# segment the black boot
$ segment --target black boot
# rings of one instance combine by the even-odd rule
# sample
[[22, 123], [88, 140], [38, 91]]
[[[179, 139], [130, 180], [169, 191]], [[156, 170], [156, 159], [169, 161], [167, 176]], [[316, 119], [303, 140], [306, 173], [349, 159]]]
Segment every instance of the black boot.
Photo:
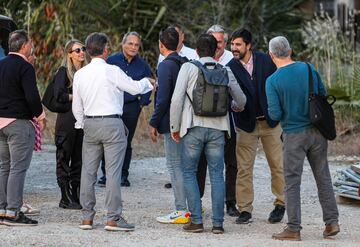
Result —
[[80, 204], [73, 201], [71, 196], [69, 182], [65, 181], [58, 181], [58, 184], [60, 188], [61, 192], [61, 199], [59, 203], [59, 207], [66, 209], [80, 209], [82, 208]]
[[79, 199], [80, 195], [80, 183], [81, 182], [77, 181], [72, 180], [71, 182], [70, 180], [70, 184], [71, 190], [70, 189], [71, 194], [71, 198], [73, 202], [79, 204], [80, 208], [81, 207]]

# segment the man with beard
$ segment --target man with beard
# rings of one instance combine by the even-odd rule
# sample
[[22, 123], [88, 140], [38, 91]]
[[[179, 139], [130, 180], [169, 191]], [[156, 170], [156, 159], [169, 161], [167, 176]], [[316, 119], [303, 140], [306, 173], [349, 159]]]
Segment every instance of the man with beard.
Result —
[[283, 160], [282, 143], [280, 138], [282, 131], [278, 121], [274, 121], [269, 118], [267, 108], [267, 98], [265, 92], [265, 85], [266, 79], [277, 69], [269, 56], [266, 54], [252, 50], [252, 34], [247, 30], [242, 28], [234, 31], [231, 37], [231, 50], [234, 57], [228, 64], [246, 96], [247, 100], [244, 111], [233, 114], [235, 126], [237, 131], [236, 150], [237, 166], [238, 170], [236, 184], [236, 199], [240, 214], [236, 221], [237, 224], [247, 224], [252, 221], [252, 215], [254, 194], [253, 187], [253, 173], [254, 163], [257, 151], [258, 141], [260, 138], [271, 172], [271, 189], [276, 198], [274, 202], [275, 209], [270, 213], [268, 220], [271, 224], [281, 221], [285, 212], [284, 191]]

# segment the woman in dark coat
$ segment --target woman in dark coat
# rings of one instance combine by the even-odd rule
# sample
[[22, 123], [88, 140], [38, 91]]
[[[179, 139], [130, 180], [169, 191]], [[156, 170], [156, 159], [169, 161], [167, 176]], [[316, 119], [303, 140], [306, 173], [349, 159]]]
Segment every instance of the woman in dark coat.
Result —
[[54, 80], [54, 94], [58, 102], [66, 104], [69, 106], [69, 110], [64, 113], [58, 113], [56, 121], [55, 130], [56, 160], [56, 168], [57, 182], [61, 191], [61, 199], [59, 205], [59, 207], [67, 209], [82, 209], [79, 200], [79, 194], [82, 160], [82, 153], [83, 129], [75, 129], [74, 126], [76, 121], [73, 115], [71, 107], [72, 97], [72, 85], [75, 72], [85, 65], [87, 64], [85, 46], [78, 40], [69, 40], [65, 46], [64, 57], [61, 66], [56, 73]]

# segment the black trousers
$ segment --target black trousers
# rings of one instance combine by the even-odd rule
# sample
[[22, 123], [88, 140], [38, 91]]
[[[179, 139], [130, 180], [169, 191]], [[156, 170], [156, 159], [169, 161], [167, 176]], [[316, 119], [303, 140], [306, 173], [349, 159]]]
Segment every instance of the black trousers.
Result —
[[56, 156], [56, 172], [57, 180], [62, 182], [69, 181], [73, 181], [80, 182], [81, 175], [82, 159], [82, 151], [83, 133], [83, 129], [75, 129], [73, 128], [67, 131], [59, 131], [55, 134]]
[[[237, 172], [236, 149], [236, 136], [232, 136], [230, 139], [226, 138], [225, 148], [224, 151], [225, 171], [226, 199], [226, 203], [236, 203], [236, 182]], [[202, 198], [204, 194], [206, 177], [207, 169], [207, 163], [204, 151], [202, 153], [199, 162], [198, 166], [197, 177], [198, 184], [200, 192], [200, 197]]]
[[136, 101], [124, 104], [123, 111], [122, 119], [124, 123], [128, 130], [127, 145], [124, 161], [122, 169], [122, 177], [127, 179], [129, 174], [129, 169], [131, 161], [132, 153], [132, 148], [131, 144], [137, 125], [138, 120], [141, 110], [141, 108], [137, 99]]

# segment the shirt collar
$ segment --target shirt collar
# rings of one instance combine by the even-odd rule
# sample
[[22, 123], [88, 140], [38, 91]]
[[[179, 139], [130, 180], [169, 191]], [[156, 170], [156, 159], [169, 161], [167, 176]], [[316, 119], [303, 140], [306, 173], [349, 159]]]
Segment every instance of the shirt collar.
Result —
[[28, 60], [23, 54], [16, 52], [9, 52], [8, 55], [12, 55], [10, 54], [15, 55], [17, 55], [21, 57], [26, 61], [28, 62]]
[[92, 58], [91, 61], [91, 63], [106, 63], [106, 61], [102, 58], [101, 58], [95, 57], [97, 58]]
[[213, 62], [218, 63], [214, 58], [210, 57], [201, 57], [199, 60], [202, 64], [210, 62]]
[[240, 59], [241, 64], [244, 66], [249, 66], [253, 65], [253, 57], [252, 53], [249, 60], [247, 63], [243, 63]]

